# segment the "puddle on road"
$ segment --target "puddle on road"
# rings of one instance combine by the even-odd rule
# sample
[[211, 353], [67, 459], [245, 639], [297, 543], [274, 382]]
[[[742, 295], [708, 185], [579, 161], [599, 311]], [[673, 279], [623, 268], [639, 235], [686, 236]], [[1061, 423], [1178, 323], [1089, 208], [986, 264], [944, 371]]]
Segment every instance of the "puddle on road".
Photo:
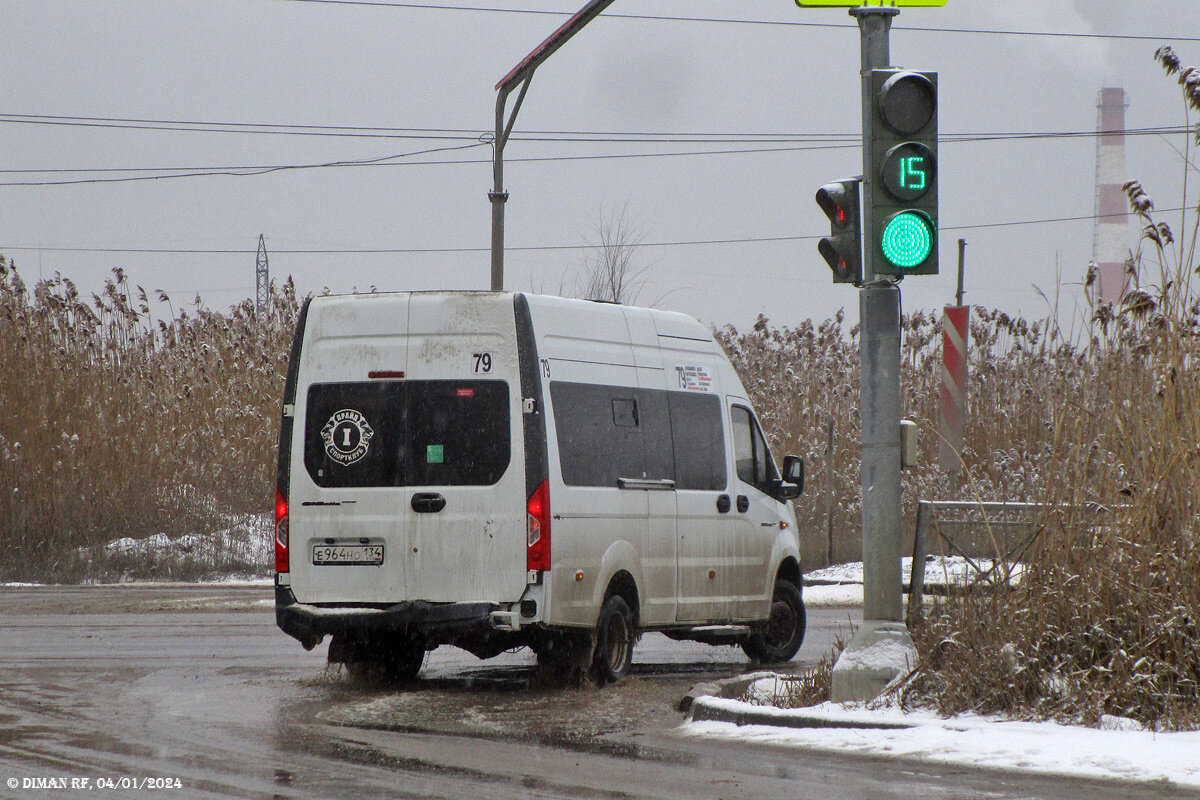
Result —
[[724, 678], [738, 670], [714, 670], [712, 664], [673, 664], [665, 665], [635, 665], [634, 673], [617, 685], [600, 688], [586, 680], [550, 678], [533, 667], [501, 667], [476, 669], [450, 676], [428, 678], [403, 687], [374, 688], [357, 685], [338, 670], [329, 670], [326, 678], [345, 687], [333, 707], [317, 715], [321, 721], [339, 726], [501, 738], [544, 745], [601, 751], [615, 755], [630, 754], [639, 748], [611, 737], [639, 729], [675, 727], [685, 716], [676, 710], [679, 699], [696, 681]]

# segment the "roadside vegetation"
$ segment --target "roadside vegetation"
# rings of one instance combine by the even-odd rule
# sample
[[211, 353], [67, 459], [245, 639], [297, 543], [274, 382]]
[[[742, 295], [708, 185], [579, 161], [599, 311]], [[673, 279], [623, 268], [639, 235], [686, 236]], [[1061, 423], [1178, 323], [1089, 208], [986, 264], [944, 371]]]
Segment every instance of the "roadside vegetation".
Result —
[[[1042, 500], [1073, 510], [1044, 517], [1045, 535], [1019, 589], [946, 602], [917, 633], [924, 663], [901, 694], [907, 702], [934, 703], [946, 715], [969, 710], [1098, 723], [1104, 715], [1131, 718], [1153, 729], [1200, 727], [1200, 471], [1200, 347], [1200, 300], [1195, 247], [1200, 204], [1188, 198], [1189, 141], [1184, 148], [1183, 207], [1194, 214], [1189, 230], [1186, 210], [1174, 231], [1137, 181], [1125, 185], [1131, 208], [1142, 226], [1141, 249], [1129, 259], [1132, 287], [1118, 307], [1093, 305], [1089, 342], [1079, 353], [1075, 394], [1045, 396], [1044, 422], [1053, 470], [1039, 488]], [[1155, 54], [1167, 74], [1178, 78], [1188, 116], [1200, 110], [1200, 71], [1182, 66], [1168, 47]], [[1100, 524], [1079, 509], [1089, 500], [1110, 506], [1112, 515]]]
[[[252, 549], [243, 515], [260, 514], [268, 504], [274, 479], [273, 440], [297, 301], [291, 284], [272, 291], [269, 313], [257, 317], [250, 300], [221, 314], [204, 308], [179, 309], [168, 323], [152, 318], [146, 291], [129, 285], [123, 270], [115, 269], [102, 294], [84, 298], [69, 279], [57, 275], [28, 288], [14, 265], [0, 256], [0, 493], [0, 522], [4, 545], [0, 552], [0, 581], [45, 581], [114, 580], [129, 576], [175, 578], [263, 569], [247, 556]], [[115, 540], [222, 533], [220, 547], [185, 540], [180, 548], [104, 546]]]

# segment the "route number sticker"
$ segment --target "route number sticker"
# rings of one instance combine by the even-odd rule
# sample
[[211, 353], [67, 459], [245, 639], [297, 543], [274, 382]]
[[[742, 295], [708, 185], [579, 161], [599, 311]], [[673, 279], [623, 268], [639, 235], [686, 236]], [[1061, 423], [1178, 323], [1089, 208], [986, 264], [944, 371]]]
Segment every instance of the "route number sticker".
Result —
[[678, 388], [685, 391], [704, 392], [712, 392], [712, 377], [707, 366], [677, 365], [675, 368], [677, 372], [678, 382]]

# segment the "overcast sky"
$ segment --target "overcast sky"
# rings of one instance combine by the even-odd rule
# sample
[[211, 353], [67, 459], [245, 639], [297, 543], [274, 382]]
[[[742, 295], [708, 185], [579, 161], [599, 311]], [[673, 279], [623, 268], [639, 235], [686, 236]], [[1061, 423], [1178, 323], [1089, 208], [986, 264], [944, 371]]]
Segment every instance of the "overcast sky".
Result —
[[[177, 305], [198, 293], [217, 310], [254, 295], [255, 247], [265, 234], [273, 279], [293, 275], [301, 292], [488, 287], [491, 149], [478, 140], [494, 128], [495, 84], [566, 17], [517, 11], [575, 12], [585, 0], [425, 0], [438, 8], [281, 0], [0, 0], [4, 37], [0, 61], [0, 248], [29, 279], [58, 272], [95, 291], [113, 266], [125, 267], [133, 283], [170, 292]], [[639, 299], [719, 324], [749, 325], [760, 312], [781, 325], [828, 318], [841, 306], [857, 319], [856, 291], [833, 283], [815, 243], [828, 227], [812, 196], [824, 182], [862, 172], [859, 146], [830, 147], [830, 138], [857, 139], [860, 128], [858, 31], [844, 9], [799, 9], [789, 0], [619, 0], [537, 70], [506, 153], [507, 226], [506, 289], [555, 291], [576, 278], [602, 219], [623, 209], [646, 243], [635, 256], [649, 280]], [[891, 34], [892, 65], [939, 72], [941, 135], [1095, 131], [1099, 88], [1122, 85], [1129, 96], [1128, 128], [1180, 126], [1186, 122], [1178, 88], [1152, 60], [1156, 46], [1172, 43], [1185, 64], [1200, 64], [1200, 20], [1194, 0], [1144, 0], [1134, 3], [1081, 0], [952, 0], [942, 9], [904, 9]], [[1093, 242], [1092, 220], [1015, 225], [1095, 213], [1095, 137], [942, 142], [939, 153], [942, 274], [903, 282], [904, 310], [938, 307], [953, 300], [957, 238], [967, 238], [966, 301], [1040, 318], [1049, 311], [1034, 286], [1053, 296], [1061, 278], [1063, 309], [1075, 306]], [[1128, 137], [1128, 169], [1164, 209], [1180, 207], [1182, 134]], [[205, 132], [39, 124], [12, 115], [192, 121], [214, 129], [233, 123], [266, 125], [269, 133]], [[115, 179], [234, 167], [311, 164], [388, 158], [437, 148], [466, 148], [389, 159], [382, 165], [43, 186], [14, 183]], [[284, 126], [338, 126], [337, 136], [285, 135]], [[1105, 36], [1005, 35], [994, 31], [1064, 32]], [[620, 15], [722, 19], [718, 22], [627, 18]], [[662, 141], [549, 141], [545, 138], [657, 139]], [[437, 133], [370, 132], [364, 128], [431, 129]], [[607, 137], [551, 136], [527, 132], [605, 133]], [[95, 252], [105, 249], [167, 250], [159, 253]], [[335, 250], [411, 251], [352, 255]]]

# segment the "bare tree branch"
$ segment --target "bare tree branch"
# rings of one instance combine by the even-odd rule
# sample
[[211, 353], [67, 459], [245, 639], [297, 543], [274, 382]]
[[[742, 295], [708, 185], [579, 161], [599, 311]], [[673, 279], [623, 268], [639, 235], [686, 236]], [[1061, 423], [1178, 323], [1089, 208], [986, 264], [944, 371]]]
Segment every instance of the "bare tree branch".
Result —
[[587, 257], [584, 264], [585, 273], [577, 284], [577, 294], [584, 298], [626, 304], [635, 304], [646, 284], [645, 276], [649, 266], [639, 266], [637, 260], [638, 250], [644, 238], [644, 233], [640, 226], [630, 222], [628, 218], [628, 204], [601, 218], [596, 230], [599, 239], [592, 254]]

